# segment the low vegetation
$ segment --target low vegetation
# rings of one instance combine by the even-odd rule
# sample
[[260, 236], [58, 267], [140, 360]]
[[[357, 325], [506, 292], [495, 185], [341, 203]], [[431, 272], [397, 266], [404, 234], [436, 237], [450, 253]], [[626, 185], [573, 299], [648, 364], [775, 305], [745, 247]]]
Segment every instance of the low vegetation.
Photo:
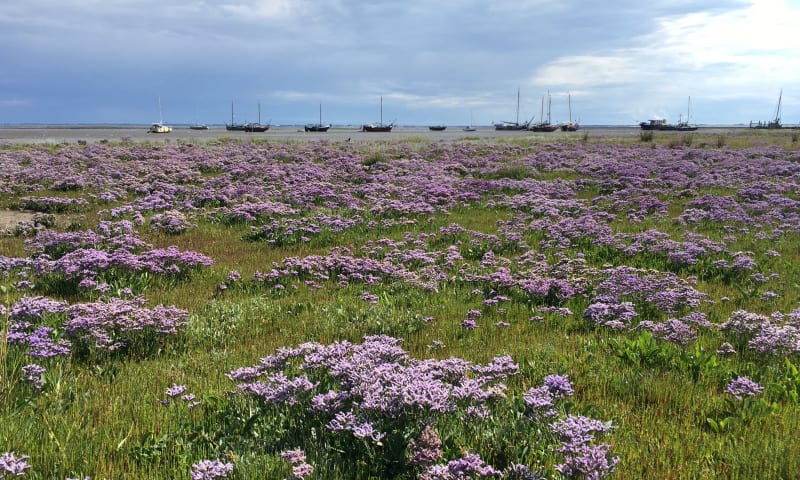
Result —
[[787, 478], [800, 471], [800, 446], [795, 439], [800, 423], [800, 196], [800, 154], [790, 133], [658, 136], [549, 141], [360, 144], [224, 142], [204, 144], [101, 144], [0, 147], [0, 207], [32, 213], [4, 229], [0, 247], [0, 475], [39, 479], [315, 479]]

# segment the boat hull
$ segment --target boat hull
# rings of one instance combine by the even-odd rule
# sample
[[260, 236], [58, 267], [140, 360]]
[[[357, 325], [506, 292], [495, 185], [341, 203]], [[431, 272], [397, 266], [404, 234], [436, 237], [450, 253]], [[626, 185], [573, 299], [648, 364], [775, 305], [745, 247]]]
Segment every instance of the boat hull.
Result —
[[645, 122], [640, 123], [641, 130], [648, 131], [695, 131], [699, 128], [694, 125], [690, 125], [685, 123], [675, 124], [669, 124], [662, 121], [655, 122], [651, 120], [649, 123]]
[[160, 124], [153, 124], [148, 131], [150, 133], [168, 133], [172, 132], [172, 128], [168, 126]]
[[305, 125], [304, 130], [306, 132], [327, 132], [331, 127], [331, 125]]
[[253, 132], [263, 132], [267, 131], [270, 127], [270, 125], [248, 124], [244, 126], [244, 131], [252, 133]]
[[528, 124], [495, 124], [495, 131], [523, 131], [528, 129]]
[[446, 126], [429, 126], [429, 130], [432, 131], [444, 131], [446, 128]]
[[540, 124], [529, 127], [529, 130], [535, 132], [552, 132], [557, 131], [559, 127], [555, 125], [545, 124]]
[[362, 125], [362, 132], [391, 132], [393, 125]]

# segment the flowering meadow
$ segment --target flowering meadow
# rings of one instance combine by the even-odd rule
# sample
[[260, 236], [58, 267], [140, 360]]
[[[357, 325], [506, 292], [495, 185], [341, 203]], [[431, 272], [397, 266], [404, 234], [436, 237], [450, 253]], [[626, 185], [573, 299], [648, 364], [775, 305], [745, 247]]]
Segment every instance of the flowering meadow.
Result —
[[207, 143], [121, 143], [0, 146], [0, 210], [31, 212], [31, 219], [0, 231], [0, 478], [55, 479], [413, 479], [794, 478], [800, 471], [800, 206], [800, 144], [784, 131], [647, 138], [565, 137], [457, 141], [285, 142], [220, 140]]

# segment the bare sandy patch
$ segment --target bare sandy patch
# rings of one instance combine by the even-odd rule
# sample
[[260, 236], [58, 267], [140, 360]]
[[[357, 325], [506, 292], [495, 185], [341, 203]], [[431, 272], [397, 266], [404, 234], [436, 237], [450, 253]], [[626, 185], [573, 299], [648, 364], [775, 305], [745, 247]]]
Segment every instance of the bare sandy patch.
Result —
[[20, 222], [29, 222], [33, 220], [35, 214], [28, 212], [24, 212], [0, 209], [0, 229], [6, 229], [15, 227]]

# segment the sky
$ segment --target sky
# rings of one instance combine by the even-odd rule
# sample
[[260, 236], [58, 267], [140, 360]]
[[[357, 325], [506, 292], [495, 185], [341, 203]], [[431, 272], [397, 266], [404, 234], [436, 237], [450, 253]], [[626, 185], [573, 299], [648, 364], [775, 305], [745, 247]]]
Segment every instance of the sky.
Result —
[[13, 0], [0, 2], [0, 124], [147, 124], [161, 120], [168, 124], [230, 123], [232, 106], [236, 122], [259, 121], [280, 126], [319, 122], [343, 125], [393, 121], [400, 125], [489, 125], [495, 122], [546, 118], [549, 103], [552, 123], [574, 119], [585, 125], [631, 125], [654, 118], [705, 124], [737, 124], [774, 119], [780, 95], [783, 124], [800, 124], [800, 0], [721, 0], [712, 2], [680, 0], [607, 0], [603, 1], [545, 0], [323, 0]]

